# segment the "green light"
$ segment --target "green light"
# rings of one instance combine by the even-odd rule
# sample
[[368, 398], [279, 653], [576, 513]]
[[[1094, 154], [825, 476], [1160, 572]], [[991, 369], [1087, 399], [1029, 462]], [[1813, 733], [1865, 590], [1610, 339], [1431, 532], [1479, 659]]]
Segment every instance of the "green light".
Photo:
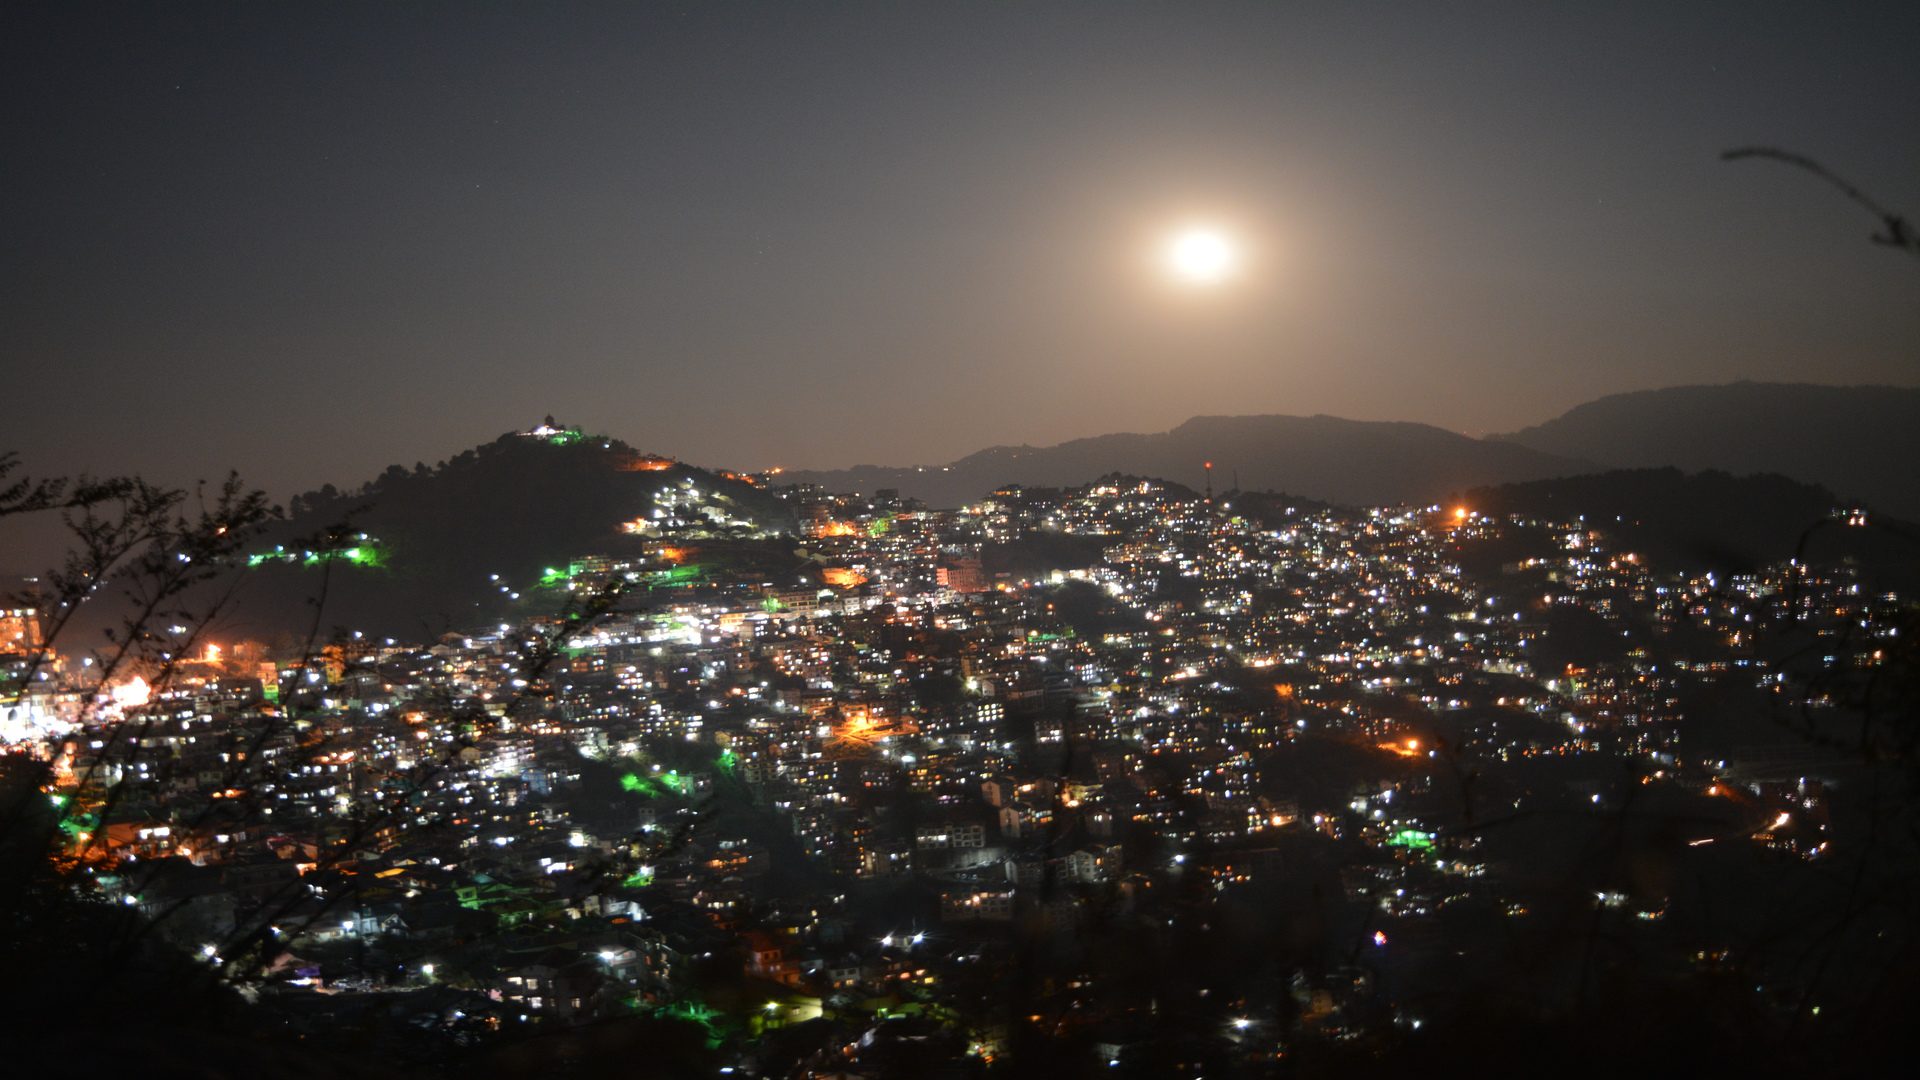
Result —
[[704, 567], [699, 564], [686, 564], [665, 570], [655, 571], [648, 575], [649, 587], [673, 587], [694, 583], [704, 574]]
[[98, 818], [91, 814], [81, 814], [59, 821], [59, 828], [68, 836], [76, 840], [80, 839], [85, 835], [89, 835], [98, 827]]
[[347, 550], [344, 554], [348, 561], [355, 565], [366, 567], [376, 567], [384, 565], [384, 557], [378, 546], [362, 545]]
[[629, 888], [642, 888], [652, 885], [654, 880], [654, 871], [649, 867], [643, 867], [626, 876], [622, 882], [623, 886]]
[[1431, 850], [1434, 846], [1434, 835], [1413, 829], [1402, 829], [1387, 840], [1387, 845], [1407, 848], [1413, 850]]
[[728, 775], [732, 774], [737, 764], [737, 758], [731, 748], [724, 748], [719, 755], [716, 762], [718, 768]]
[[691, 779], [683, 776], [673, 770], [656, 777], [644, 777], [631, 772], [623, 774], [620, 780], [623, 790], [650, 798], [655, 798], [670, 792], [685, 795], [691, 794], [692, 785]]
[[876, 538], [886, 535], [890, 530], [892, 517], [888, 515], [875, 520], [868, 528], [870, 536]]
[[650, 1011], [652, 1016], [697, 1024], [703, 1029], [708, 1049], [715, 1049], [723, 1043], [725, 1034], [720, 1026], [721, 1014], [698, 1001], [692, 999], [654, 1008]]
[[361, 544], [333, 551], [316, 551], [290, 552], [277, 544], [273, 552], [250, 554], [245, 563], [250, 569], [273, 563], [281, 563], [311, 567], [337, 559], [360, 567], [378, 567], [384, 565], [384, 557], [377, 544], [363, 534]]
[[691, 796], [693, 792], [693, 776], [683, 776], [672, 768], [658, 776], [642, 776], [636, 773], [620, 773], [620, 790], [655, 800], [666, 793], [678, 796]]

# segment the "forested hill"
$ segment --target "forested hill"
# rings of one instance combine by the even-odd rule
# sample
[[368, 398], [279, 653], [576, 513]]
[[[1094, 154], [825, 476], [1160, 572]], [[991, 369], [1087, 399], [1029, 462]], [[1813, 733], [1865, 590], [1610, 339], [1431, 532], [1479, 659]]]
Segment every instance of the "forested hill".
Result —
[[1689, 470], [1718, 469], [1741, 475], [1768, 471], [1823, 486], [1848, 500], [1861, 500], [1882, 511], [1909, 517], [1920, 516], [1920, 389], [1888, 386], [1836, 386], [1751, 382], [1676, 387], [1606, 396], [1579, 406], [1550, 421], [1496, 439], [1552, 454], [1576, 457], [1617, 468], [1676, 467]]
[[[434, 466], [392, 467], [365, 485], [345, 491], [328, 486], [293, 498], [286, 522], [272, 530], [250, 560], [253, 564], [228, 620], [238, 633], [257, 636], [300, 632], [314, 621], [313, 599], [325, 585], [321, 623], [396, 635], [441, 632], [517, 611], [523, 612], [539, 579], [584, 554], [621, 554], [640, 543], [622, 525], [671, 513], [688, 523], [683, 530], [713, 543], [753, 543], [755, 537], [792, 531], [792, 515], [786, 504], [742, 479], [638, 451], [617, 440], [557, 428], [547, 434], [511, 433]], [[341, 555], [329, 561], [308, 557], [330, 530], [340, 534], [331, 544]]]

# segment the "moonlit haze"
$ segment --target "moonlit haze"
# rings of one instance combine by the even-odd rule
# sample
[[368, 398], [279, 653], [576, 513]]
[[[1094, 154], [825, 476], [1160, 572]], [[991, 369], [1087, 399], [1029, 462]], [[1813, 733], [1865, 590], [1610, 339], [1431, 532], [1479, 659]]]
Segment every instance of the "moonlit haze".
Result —
[[1639, 5], [943, 4], [7, 6], [0, 35], [6, 143], [0, 306], [8, 366], [43, 395], [87, 388], [84, 438], [60, 409], [34, 410], [11, 421], [26, 468], [45, 473], [139, 471], [180, 483], [238, 466], [278, 496], [439, 457], [551, 415], [667, 455], [732, 468], [946, 463], [983, 447], [1172, 428], [1195, 414], [1277, 413], [1420, 421], [1468, 433], [1516, 430], [1607, 392], [1740, 379], [1911, 384], [1920, 323], [1909, 265], [1869, 248], [1860, 210], [1788, 168], [1720, 163], [1724, 148], [1759, 141], [1804, 149], [1896, 205], [1913, 205], [1920, 164], [1920, 10], [1912, 6]]

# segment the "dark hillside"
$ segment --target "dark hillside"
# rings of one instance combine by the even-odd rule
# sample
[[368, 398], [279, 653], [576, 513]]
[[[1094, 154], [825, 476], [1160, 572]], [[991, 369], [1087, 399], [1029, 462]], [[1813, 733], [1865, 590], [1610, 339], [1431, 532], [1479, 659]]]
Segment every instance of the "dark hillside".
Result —
[[[289, 520], [265, 539], [230, 620], [231, 632], [254, 636], [304, 632], [314, 616], [307, 599], [326, 587], [322, 625], [416, 637], [485, 621], [524, 607], [542, 577], [585, 554], [618, 554], [638, 548], [640, 539], [621, 530], [624, 523], [661, 514], [680, 517], [677, 534], [723, 545], [792, 529], [787, 505], [744, 481], [639, 452], [616, 440], [562, 432], [557, 438], [510, 434], [432, 467], [392, 468], [354, 492], [328, 487], [293, 498]], [[351, 530], [334, 545], [343, 553], [327, 567], [308, 555], [317, 538], [342, 522]]]
[[1739, 382], [1720, 386], [1685, 386], [1607, 396], [1574, 408], [1556, 419], [1494, 439], [1623, 468], [1672, 466], [1687, 470], [1720, 469], [1741, 475], [1768, 471], [1824, 486], [1844, 498], [1863, 501], [1881, 511], [1912, 517], [1920, 514], [1920, 389], [1885, 386], [1840, 386]]
[[1776, 475], [1735, 476], [1717, 471], [1693, 473], [1667, 468], [1622, 471], [1472, 489], [1459, 498], [1477, 511], [1498, 516], [1515, 514], [1560, 520], [1581, 518], [1610, 535], [1621, 549], [1637, 552], [1662, 569], [1742, 573], [1794, 557], [1804, 538], [1806, 558], [1821, 561], [1854, 559], [1877, 581], [1890, 587], [1909, 588], [1920, 575], [1920, 547], [1912, 540], [1920, 531], [1899, 520], [1867, 518], [1870, 527], [1848, 526], [1847, 503], [1824, 488]]

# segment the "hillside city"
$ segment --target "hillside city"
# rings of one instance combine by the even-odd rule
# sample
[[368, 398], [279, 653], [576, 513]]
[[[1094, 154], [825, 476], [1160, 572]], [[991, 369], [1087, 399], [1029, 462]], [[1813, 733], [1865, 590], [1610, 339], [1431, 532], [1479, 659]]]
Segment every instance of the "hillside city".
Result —
[[[1771, 937], [1785, 896], [1819, 896], [1837, 835], [1863, 827], [1847, 786], [1858, 765], [1828, 737], [1911, 623], [1913, 603], [1848, 560], [1779, 559], [1741, 572], [1660, 563], [1622, 543], [1615, 521], [1488, 511], [1469, 503], [1355, 508], [1115, 474], [1070, 488], [1002, 488], [958, 509], [935, 509], [890, 490], [842, 494], [768, 473], [714, 476], [646, 457], [663, 482], [607, 549], [564, 553], [532, 576], [502, 565], [481, 587], [511, 614], [416, 641], [352, 628], [252, 641], [183, 622], [163, 670], [96, 678], [95, 653], [42, 644], [61, 614], [20, 601], [0, 613], [0, 662], [18, 691], [0, 713], [5, 755], [48, 768], [39, 798], [87, 902], [121, 907], [277, 1030], [429, 1059], [542, 1033], [556, 1062], [594, 1052], [565, 1034], [635, 1017], [675, 1026], [721, 1075], [985, 1075], [1018, 1047], [1060, 1062], [1060, 1075], [1280, 1075], [1296, 1060], [1401, 1042], [1517, 998], [1575, 1007], [1612, 977], [1737, 984], [1745, 1008], [1782, 1019], [1848, 1010], [1861, 985], [1805, 1001], [1793, 933]], [[389, 575], [403, 556], [371, 529], [316, 546], [262, 544], [239, 573]], [[562, 453], [581, 433], [547, 424], [514, 437]], [[733, 492], [750, 488], [785, 509], [780, 522], [743, 514]], [[1865, 512], [1837, 504], [1824, 526], [1866, 529]]]

